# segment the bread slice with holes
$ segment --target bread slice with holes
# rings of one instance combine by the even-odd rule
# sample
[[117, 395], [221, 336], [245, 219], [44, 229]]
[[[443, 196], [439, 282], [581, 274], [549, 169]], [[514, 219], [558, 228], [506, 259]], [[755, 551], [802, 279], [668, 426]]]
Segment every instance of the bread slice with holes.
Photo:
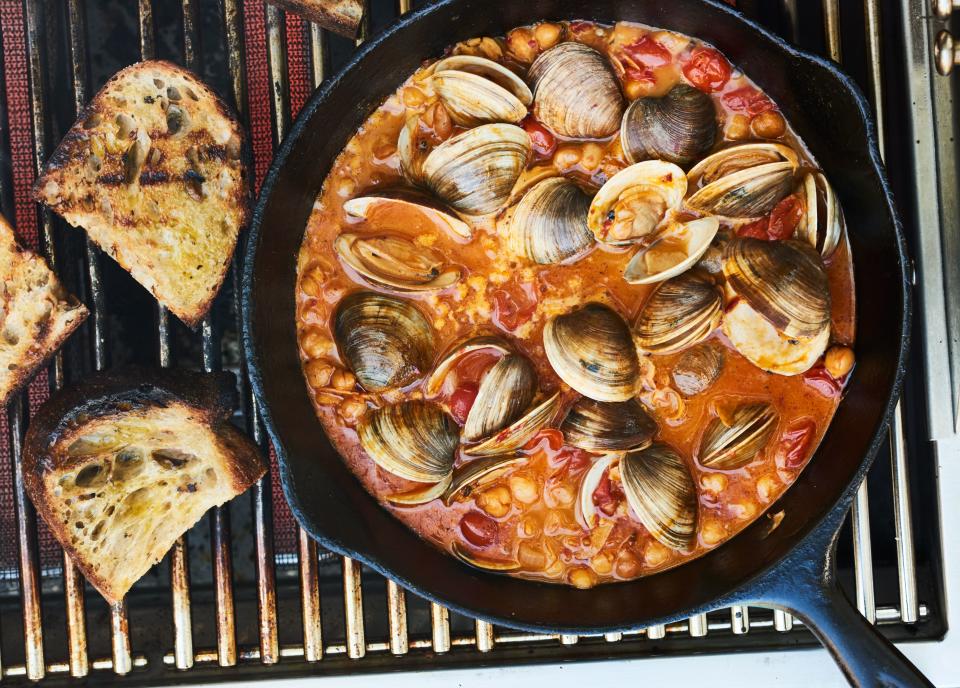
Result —
[[64, 217], [70, 224], [86, 229], [88, 236], [185, 323], [194, 327], [207, 312], [224, 279], [241, 228], [247, 223], [249, 211], [248, 175], [241, 127], [222, 101], [192, 73], [164, 60], [135, 63], [112, 77], [87, 106], [52, 155], [33, 189], [36, 198]]
[[118, 602], [131, 588], [209, 508], [226, 502], [248, 489], [267, 469], [256, 446], [229, 422], [235, 400], [235, 377], [229, 373], [131, 370], [97, 374], [79, 385], [65, 389], [44, 404], [32, 421], [25, 440], [23, 459], [25, 485], [38, 513], [90, 582], [111, 602]]
[[363, 0], [267, 0], [286, 10], [298, 14], [309, 21], [316, 23], [325, 28], [349, 38], [355, 38], [363, 15], [364, 7]]
[[55, 352], [88, 315], [86, 307], [67, 292], [43, 259], [20, 245], [11, 226], [0, 215], [0, 314], [0, 404], [6, 404], [14, 393], [30, 380], [33, 375]]

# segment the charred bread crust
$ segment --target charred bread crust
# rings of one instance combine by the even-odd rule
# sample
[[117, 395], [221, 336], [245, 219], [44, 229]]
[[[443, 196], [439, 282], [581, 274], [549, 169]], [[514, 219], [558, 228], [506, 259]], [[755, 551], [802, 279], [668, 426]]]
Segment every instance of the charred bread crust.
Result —
[[319, 24], [325, 28], [349, 38], [356, 38], [365, 7], [361, 0], [266, 0], [284, 9], [298, 14], [309, 21]]
[[[86, 229], [89, 237], [187, 325], [194, 328], [207, 313], [226, 276], [239, 234], [248, 225], [251, 213], [251, 159], [249, 143], [236, 115], [210, 87], [188, 70], [162, 59], [136, 63], [114, 74], [83, 109], [78, 118], [51, 155], [33, 187], [33, 198], [64, 217], [70, 224]], [[226, 232], [229, 236], [229, 249], [207, 257], [213, 262], [201, 265], [208, 277], [186, 296], [176, 294], [161, 273], [164, 269], [147, 241], [132, 242], [123, 236], [131, 230], [158, 224], [169, 218], [168, 205], [178, 214], [189, 216], [203, 203], [215, 203], [224, 209], [216, 226], [202, 227], [197, 236]], [[138, 139], [119, 140], [115, 150], [103, 145], [103, 123], [112, 126], [117, 115], [134, 111], [139, 114], [161, 107], [165, 87], [139, 101], [118, 103], [112, 93], [134, 88], [134, 80], [142, 77], [187, 83], [194, 98], [178, 92], [177, 103], [203, 114], [205, 123], [215, 122], [229, 129], [232, 137], [220, 141], [201, 124], [180, 137], [155, 126], [149, 130], [150, 148], [131, 183], [127, 179], [128, 153]], [[165, 200], [127, 211], [116, 199], [121, 189], [162, 189]], [[216, 187], [216, 198], [207, 197], [205, 188], [216, 184], [215, 170], [236, 167], [239, 179], [230, 178], [226, 189]], [[194, 162], [183, 164], [190, 147], [197, 149]], [[93, 154], [101, 157], [95, 172], [89, 168]], [[162, 217], [149, 217], [158, 204]], [[183, 266], [179, 272], [187, 275], [193, 266]], [[95, 138], [97, 153], [93, 153]]]
[[[162, 557], [169, 545], [146, 561], [132, 561], [131, 567], [141, 564], [135, 578], [121, 585], [101, 573], [100, 562], [91, 561], [89, 542], [71, 540], [72, 519], [65, 523], [62, 503], [50, 492], [58, 477], [76, 474], [76, 483], [90, 456], [69, 456], [66, 450], [89, 426], [99, 427], [112, 418], [149, 417], [165, 410], [175, 411], [195, 428], [201, 426], [215, 436], [219, 453], [227, 456], [220, 461], [229, 479], [229, 489], [217, 488], [216, 503], [222, 503], [246, 490], [266, 472], [266, 466], [256, 445], [229, 422], [236, 400], [235, 376], [228, 372], [213, 373], [129, 368], [92, 375], [82, 383], [62, 390], [45, 403], [31, 421], [24, 443], [23, 464], [25, 487], [38, 513], [90, 582], [111, 602], [119, 601], [133, 582]], [[170, 544], [196, 521], [192, 521], [165, 534]], [[184, 491], [184, 498], [195, 498], [191, 489]]]

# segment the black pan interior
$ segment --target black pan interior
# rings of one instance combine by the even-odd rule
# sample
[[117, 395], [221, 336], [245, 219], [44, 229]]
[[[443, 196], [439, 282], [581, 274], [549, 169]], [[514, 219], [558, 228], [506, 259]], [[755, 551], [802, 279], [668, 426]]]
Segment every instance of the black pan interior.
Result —
[[[296, 518], [321, 544], [365, 562], [416, 592], [455, 609], [512, 626], [538, 630], [583, 632], [642, 627], [716, 606], [784, 556], [802, 535], [812, 530], [840, 500], [848, 499], [868, 467], [891, 409], [891, 396], [901, 376], [909, 313], [906, 291], [904, 244], [878, 158], [866, 103], [852, 83], [824, 60], [795, 51], [719, 3], [702, 0], [530, 0], [520, 3], [496, 0], [448, 0], [422, 9], [368, 44], [355, 61], [317, 92], [300, 116], [276, 158], [256, 208], [244, 277], [245, 334], [253, 381], [279, 454], [282, 482]], [[492, 35], [543, 18], [557, 19], [634, 20], [689, 34], [713, 43], [774, 98], [825, 169], [843, 204], [853, 247], [857, 292], [857, 367], [849, 390], [816, 456], [795, 485], [767, 513], [784, 512], [783, 521], [771, 532], [765, 517], [710, 554], [672, 571], [637, 580], [583, 591], [478, 572], [436, 550], [384, 511], [347, 469], [328, 442], [308, 400], [296, 350], [294, 305], [295, 263], [306, 219], [333, 159], [366, 116], [426, 58], [439, 55], [446, 45], [475, 35]]]

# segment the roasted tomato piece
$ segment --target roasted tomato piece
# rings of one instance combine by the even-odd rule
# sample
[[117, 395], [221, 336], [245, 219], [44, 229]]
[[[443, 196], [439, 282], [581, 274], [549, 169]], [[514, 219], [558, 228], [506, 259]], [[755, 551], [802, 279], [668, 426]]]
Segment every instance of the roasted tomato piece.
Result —
[[821, 363], [804, 372], [803, 377], [805, 384], [815, 389], [822, 395], [829, 398], [835, 398], [839, 396], [842, 390], [842, 382], [834, 378]]
[[777, 451], [777, 464], [788, 469], [798, 469], [802, 466], [807, 457], [809, 449], [816, 432], [816, 426], [813, 420], [805, 418], [791, 424], [779, 439]]
[[529, 451], [541, 450], [545, 451], [556, 452], [560, 450], [564, 444], [564, 437], [560, 430], [551, 428], [541, 430], [524, 446], [524, 450]]
[[478, 511], [469, 511], [460, 519], [460, 529], [463, 536], [469, 543], [477, 547], [488, 547], [496, 541], [498, 530], [497, 524], [493, 519]]
[[662, 66], [671, 62], [673, 57], [669, 50], [649, 35], [645, 35], [638, 40], [634, 42], [624, 46], [623, 51], [630, 59], [638, 65], [642, 65], [650, 68]]
[[772, 240], [784, 240], [792, 237], [805, 212], [804, 203], [797, 194], [791, 194], [786, 197], [775, 206], [770, 215], [767, 227], [767, 233]]
[[723, 88], [729, 80], [731, 72], [731, 67], [729, 63], [718, 51], [708, 48], [699, 48], [694, 50], [682, 68], [683, 73], [689, 82], [698, 89], [708, 93], [718, 91]]
[[546, 159], [551, 157], [554, 153], [557, 147], [557, 141], [553, 134], [542, 124], [531, 115], [528, 115], [521, 123], [522, 127], [528, 134], [530, 138], [532, 148], [537, 159]]
[[463, 425], [475, 400], [479, 390], [479, 385], [472, 382], [467, 382], [462, 385], [457, 387], [451, 395], [448, 402], [451, 414], [458, 424]]
[[765, 95], [752, 86], [746, 86], [733, 90], [723, 95], [722, 99], [725, 105], [733, 111], [746, 113], [752, 116], [775, 109], [774, 103]]
[[766, 240], [768, 239], [767, 226], [767, 217], [759, 220], [749, 223], [737, 228], [736, 232], [738, 236]]
[[506, 288], [499, 289], [493, 293], [494, 310], [493, 319], [495, 324], [505, 330], [512, 332], [522, 325], [529, 321], [535, 311], [537, 303], [537, 294], [533, 285], [505, 285]]
[[614, 515], [618, 505], [624, 498], [624, 494], [619, 483], [610, 479], [609, 475], [609, 471], [606, 471], [592, 496], [593, 503], [601, 512], [608, 516]]

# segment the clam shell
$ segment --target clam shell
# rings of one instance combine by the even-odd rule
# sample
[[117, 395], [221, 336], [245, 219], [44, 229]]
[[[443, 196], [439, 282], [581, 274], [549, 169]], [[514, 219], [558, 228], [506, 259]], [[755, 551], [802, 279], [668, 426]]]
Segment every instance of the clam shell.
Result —
[[482, 125], [459, 134], [443, 142], [430, 152], [422, 166], [422, 178], [427, 187], [456, 210], [470, 216], [493, 213], [502, 208], [521, 172], [525, 169], [531, 150], [529, 135], [516, 125], [495, 123]]
[[717, 134], [717, 113], [711, 97], [697, 89], [685, 84], [678, 84], [661, 98], [648, 97], [635, 100], [624, 113], [620, 129], [621, 146], [628, 162], [633, 163], [651, 159], [660, 159], [685, 167], [700, 159], [713, 147]]
[[457, 55], [441, 60], [435, 64], [431, 83], [455, 123], [468, 128], [490, 122], [505, 122], [518, 123], [527, 116], [527, 108], [532, 102], [533, 96], [526, 84], [512, 71], [500, 64], [479, 56]]
[[398, 477], [421, 483], [436, 483], [441, 481], [452, 471], [458, 440], [456, 423], [435, 404], [418, 400], [411, 400], [378, 409], [364, 416], [359, 422], [357, 431], [361, 445], [371, 459], [382, 469]]
[[509, 344], [501, 338], [494, 336], [483, 335], [472, 338], [460, 343], [442, 357], [424, 384], [424, 391], [427, 396], [435, 396], [440, 392], [447, 375], [453, 366], [464, 356], [470, 353], [486, 349], [490, 349], [503, 355], [509, 354], [511, 350]]
[[[624, 270], [624, 279], [631, 284], [647, 284], [665, 280], [680, 274], [694, 266], [700, 259], [710, 246], [719, 229], [719, 221], [714, 217], [705, 217], [684, 223], [676, 223], [659, 233], [657, 238], [654, 242], [638, 251], [630, 260]], [[670, 267], [665, 266], [673, 261]]]
[[462, 434], [465, 441], [472, 442], [486, 438], [501, 430], [520, 417], [532, 402], [537, 390], [537, 379], [534, 367], [526, 357], [513, 353], [509, 353], [495, 363], [491, 369], [486, 372], [480, 383], [478, 393], [464, 423]]
[[463, 448], [463, 454], [470, 456], [496, 456], [519, 450], [537, 435], [539, 431], [554, 419], [560, 404], [560, 393], [556, 393], [529, 410], [516, 421], [479, 444]]
[[463, 545], [457, 541], [453, 541], [451, 548], [454, 555], [465, 563], [478, 569], [506, 573], [516, 571], [521, 568], [519, 562], [508, 560], [496, 560], [478, 556], [470, 551]]
[[417, 129], [419, 125], [419, 115], [413, 115], [407, 119], [398, 136], [397, 145], [397, 153], [400, 163], [401, 170], [405, 178], [410, 182], [419, 186], [424, 184], [423, 166], [427, 155], [424, 151], [419, 150], [417, 146]]
[[374, 193], [349, 200], [342, 205], [344, 210], [349, 216], [370, 220], [375, 219], [378, 210], [386, 210], [392, 207], [403, 212], [416, 212], [438, 227], [466, 240], [472, 238], [472, 228], [466, 223], [457, 217], [454, 212], [435, 199], [417, 189], [400, 187], [378, 190]]
[[441, 254], [428, 248], [415, 245], [412, 241], [398, 236], [365, 236], [349, 233], [339, 235], [334, 242], [334, 249], [342, 262], [375, 285], [402, 291], [439, 291], [453, 286], [460, 280], [461, 272], [459, 268], [446, 264]]
[[593, 501], [593, 495], [599, 485], [604, 473], [619, 456], [615, 454], [608, 454], [597, 459], [586, 473], [581, 481], [578, 500], [580, 513], [583, 522], [588, 529], [594, 528], [598, 524], [597, 511]]
[[528, 76], [534, 91], [534, 111], [536, 118], [558, 135], [575, 138], [605, 138], [615, 133], [619, 128], [624, 106], [618, 81], [605, 57], [594, 49], [577, 42], [564, 42], [543, 52], [531, 65]]
[[674, 365], [671, 371], [671, 378], [674, 386], [684, 397], [691, 397], [706, 391], [719, 377], [722, 372], [724, 361], [724, 355], [722, 347], [708, 343], [704, 343], [693, 347], [685, 351]]
[[639, 361], [629, 328], [620, 315], [607, 306], [597, 303], [589, 303], [573, 311], [551, 318], [544, 327], [543, 342], [546, 355], [555, 372], [565, 383], [584, 396], [600, 401], [624, 401], [634, 396], [639, 379]]
[[691, 169], [687, 175], [689, 187], [696, 190], [686, 201], [688, 206], [696, 210], [726, 218], [747, 220], [761, 217], [770, 212], [777, 203], [792, 191], [794, 184], [794, 175], [799, 163], [797, 153], [783, 144], [763, 143], [751, 143], [736, 146], [719, 151], [705, 158]]
[[511, 250], [518, 255], [523, 256], [539, 264], [550, 264], [562, 262], [584, 252], [594, 244], [594, 238], [586, 222], [590, 199], [574, 182], [562, 177], [554, 177], [539, 182], [528, 191], [514, 210], [508, 231]]
[[428, 503], [436, 499], [441, 498], [449, 487], [452, 481], [452, 473], [448, 473], [441, 481], [434, 484], [430, 484], [407, 492], [393, 494], [384, 496], [385, 500], [393, 504], [400, 506], [413, 506]]
[[637, 344], [644, 351], [657, 354], [675, 352], [703, 341], [720, 323], [722, 315], [722, 297], [720, 291], [706, 274], [698, 270], [691, 270], [660, 284], [643, 305], [634, 328]]
[[467, 487], [474, 487], [488, 483], [510, 468], [526, 461], [527, 457], [514, 455], [512, 456], [494, 456], [475, 459], [467, 462], [453, 471], [452, 479], [442, 496], [444, 502], [448, 505]]
[[[632, 165], [620, 171], [604, 183], [591, 202], [587, 218], [588, 226], [598, 240], [610, 244], [628, 244], [653, 233], [668, 211], [679, 207], [687, 190], [687, 178], [682, 169], [672, 163], [656, 160], [649, 160]], [[621, 232], [616, 229], [628, 221], [633, 218], [630, 232]]]
[[685, 550], [691, 547], [696, 533], [697, 523], [697, 494], [693, 478], [679, 454], [672, 447], [657, 443], [648, 448], [624, 455], [620, 463], [620, 470], [624, 492], [630, 508], [644, 526], [661, 544], [676, 550]]
[[584, 397], [570, 408], [560, 427], [567, 444], [595, 453], [616, 452], [635, 450], [649, 446], [658, 429], [656, 421], [648, 414], [639, 401], [632, 399], [622, 402], [600, 402]]
[[724, 253], [724, 273], [728, 286], [769, 322], [779, 332], [791, 338], [814, 338], [829, 326], [831, 318], [831, 301], [827, 274], [819, 254], [807, 244], [794, 241], [766, 241], [749, 238], [735, 238], [726, 245]]
[[338, 304], [334, 314], [334, 335], [341, 356], [356, 376], [361, 385], [368, 391], [381, 391], [389, 388], [406, 386], [428, 370], [434, 354], [433, 330], [430, 324], [419, 310], [409, 302], [399, 298], [367, 291], [360, 291], [348, 295]]
[[744, 300], [736, 300], [725, 312], [722, 325], [725, 334], [735, 349], [749, 361], [763, 370], [782, 375], [796, 375], [804, 372], [813, 366], [824, 353], [830, 341], [830, 325], [825, 325], [821, 332], [811, 338], [789, 337], [781, 333]]
[[805, 241], [818, 250], [824, 259], [832, 255], [839, 243], [842, 233], [842, 213], [834, 191], [824, 175], [819, 172], [811, 172], [804, 176], [800, 189], [801, 196], [804, 200], [805, 212], [796, 230], [797, 239]]
[[767, 403], [748, 403], [737, 408], [729, 419], [718, 417], [713, 419], [704, 432], [699, 445], [698, 458], [700, 464], [708, 468], [722, 470], [733, 470], [749, 464], [767, 445], [777, 427], [779, 415], [774, 407]]

